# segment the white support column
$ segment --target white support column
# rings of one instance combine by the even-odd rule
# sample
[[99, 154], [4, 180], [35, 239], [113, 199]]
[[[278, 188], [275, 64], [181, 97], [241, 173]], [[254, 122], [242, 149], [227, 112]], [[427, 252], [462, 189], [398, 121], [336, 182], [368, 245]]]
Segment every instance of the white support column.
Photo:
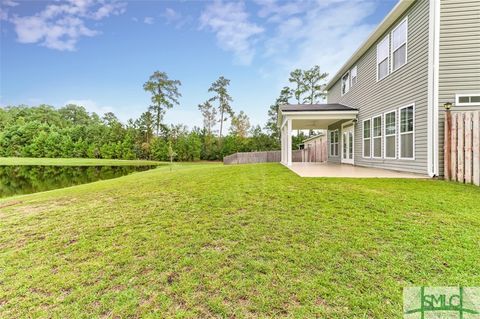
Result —
[[285, 162], [285, 140], [284, 127], [282, 127], [280, 128], [281, 140], [281, 163], [284, 164]]
[[288, 148], [287, 141], [287, 128], [286, 123], [282, 129], [283, 131], [283, 141], [284, 145], [283, 154], [283, 164], [286, 165], [287, 163], [287, 146]]
[[287, 128], [287, 135], [286, 133], [287, 141], [287, 166], [291, 166], [292, 164], [292, 120], [288, 119], [286, 124]]

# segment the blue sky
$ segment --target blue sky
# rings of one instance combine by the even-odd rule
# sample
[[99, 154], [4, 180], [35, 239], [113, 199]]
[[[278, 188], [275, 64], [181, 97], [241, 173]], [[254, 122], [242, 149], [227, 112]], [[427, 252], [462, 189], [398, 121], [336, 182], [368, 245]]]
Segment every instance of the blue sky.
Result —
[[71, 102], [84, 105], [88, 110], [100, 113], [112, 111], [123, 121], [137, 117], [149, 107], [149, 96], [142, 90], [142, 85], [155, 70], [166, 71], [171, 78], [182, 81], [180, 106], [167, 112], [165, 122], [200, 126], [202, 122], [197, 105], [211, 96], [207, 91], [211, 83], [221, 75], [230, 79], [234, 111], [246, 111], [252, 124], [265, 124], [268, 106], [275, 100], [282, 86], [288, 84], [288, 73], [295, 68], [308, 68], [316, 64], [333, 76], [337, 70], [392, 8], [396, 0], [358, 0], [278, 1], [273, 0], [225, 1], [120, 1], [95, 0], [42, 1], [2, 0], [0, 16], [0, 106], [20, 104], [37, 105], [43, 103], [59, 107]]

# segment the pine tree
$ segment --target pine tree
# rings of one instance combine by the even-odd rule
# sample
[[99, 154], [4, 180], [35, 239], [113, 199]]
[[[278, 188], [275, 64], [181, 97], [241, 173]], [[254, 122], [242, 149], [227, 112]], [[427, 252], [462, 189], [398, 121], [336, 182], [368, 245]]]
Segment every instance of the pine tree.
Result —
[[158, 136], [164, 115], [167, 109], [171, 109], [175, 105], [179, 105], [178, 99], [181, 95], [178, 89], [181, 84], [180, 80], [170, 80], [168, 76], [165, 72], [155, 71], [150, 77], [148, 81], [143, 85], [144, 91], [151, 93], [151, 101], [152, 103], [149, 108], [154, 117], [154, 122], [156, 130], [156, 135]]
[[223, 123], [228, 120], [228, 116], [233, 117], [234, 113], [230, 104], [233, 100], [226, 90], [229, 85], [231, 81], [221, 76], [214, 82], [213, 82], [211, 86], [208, 91], [210, 92], [214, 92], [216, 95], [209, 100], [212, 101], [218, 101], [219, 105], [218, 106], [218, 111], [220, 115], [220, 121], [219, 119], [220, 126], [219, 137], [222, 138], [223, 127]]

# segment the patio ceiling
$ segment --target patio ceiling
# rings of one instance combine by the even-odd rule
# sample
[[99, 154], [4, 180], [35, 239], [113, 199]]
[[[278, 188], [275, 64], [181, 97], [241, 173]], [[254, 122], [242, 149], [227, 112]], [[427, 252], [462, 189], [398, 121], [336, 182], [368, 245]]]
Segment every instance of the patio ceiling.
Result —
[[331, 125], [338, 121], [338, 119], [315, 119], [317, 120], [309, 119], [292, 119], [292, 129], [294, 130], [319, 129], [327, 129], [329, 125]]
[[356, 119], [359, 110], [340, 104], [300, 104], [294, 105], [288, 104], [290, 105], [285, 105], [280, 108], [279, 121], [280, 128], [284, 126], [287, 120], [291, 120], [292, 125], [292, 129], [296, 130], [305, 129], [327, 129], [329, 125], [330, 125], [341, 120], [349, 120]]

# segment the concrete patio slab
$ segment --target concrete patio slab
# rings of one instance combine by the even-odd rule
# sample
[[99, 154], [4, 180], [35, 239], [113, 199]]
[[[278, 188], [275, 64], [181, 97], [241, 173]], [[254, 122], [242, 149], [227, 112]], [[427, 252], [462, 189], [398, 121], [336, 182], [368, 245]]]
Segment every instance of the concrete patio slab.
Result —
[[421, 179], [430, 177], [427, 175], [417, 174], [374, 168], [363, 167], [344, 164], [339, 164], [326, 162], [322, 163], [302, 163], [294, 162], [292, 165], [287, 167], [297, 174], [302, 177], [334, 177], [357, 178], [416, 178]]

